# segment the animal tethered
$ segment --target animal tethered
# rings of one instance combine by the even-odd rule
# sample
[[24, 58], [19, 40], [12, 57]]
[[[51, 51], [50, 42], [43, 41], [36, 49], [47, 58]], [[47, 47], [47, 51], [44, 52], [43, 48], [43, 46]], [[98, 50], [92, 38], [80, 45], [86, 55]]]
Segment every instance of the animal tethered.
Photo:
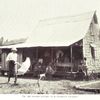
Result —
[[29, 57], [26, 57], [26, 60], [21, 64], [17, 62], [15, 63], [17, 64], [21, 67], [17, 70], [17, 75], [24, 75], [28, 70], [31, 64], [30, 59]]
[[46, 73], [42, 73], [44, 74], [40, 74], [39, 80], [47, 78], [46, 77]]
[[57, 71], [55, 70], [49, 65], [48, 66], [46, 69], [46, 72], [44, 73], [39, 75], [39, 80], [44, 79], [46, 78], [46, 74], [50, 74], [51, 76], [55, 74], [54, 73]]

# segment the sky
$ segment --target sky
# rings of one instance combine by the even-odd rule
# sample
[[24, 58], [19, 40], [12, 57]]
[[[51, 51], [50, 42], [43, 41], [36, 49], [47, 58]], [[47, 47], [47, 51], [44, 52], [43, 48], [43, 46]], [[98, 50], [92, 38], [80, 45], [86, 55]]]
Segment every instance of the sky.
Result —
[[0, 0], [0, 36], [4, 36], [5, 38], [12, 39], [18, 38], [27, 37], [31, 34], [34, 34], [36, 28], [38, 24], [39, 20], [44, 19], [56, 17], [63, 16], [67, 16], [74, 15], [86, 12], [95, 11], [96, 9], [97, 13], [97, 16], [100, 24], [100, 0]]

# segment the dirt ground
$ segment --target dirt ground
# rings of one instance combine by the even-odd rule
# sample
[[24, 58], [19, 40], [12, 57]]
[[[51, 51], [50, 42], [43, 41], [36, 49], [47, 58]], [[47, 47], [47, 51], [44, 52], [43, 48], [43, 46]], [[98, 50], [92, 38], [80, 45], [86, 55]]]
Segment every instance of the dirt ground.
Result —
[[7, 77], [5, 76], [0, 76], [0, 94], [94, 94], [93, 92], [89, 92], [85, 91], [77, 90], [74, 88], [72, 87], [76, 84], [87, 83], [87, 81], [77, 81], [63, 80], [59, 79], [53, 80], [40, 80], [39, 83], [38, 85], [38, 81], [37, 79], [27, 78], [18, 78], [17, 84], [18, 83], [17, 85], [12, 84], [14, 83], [14, 79], [12, 78], [10, 82], [11, 83], [7, 83]]

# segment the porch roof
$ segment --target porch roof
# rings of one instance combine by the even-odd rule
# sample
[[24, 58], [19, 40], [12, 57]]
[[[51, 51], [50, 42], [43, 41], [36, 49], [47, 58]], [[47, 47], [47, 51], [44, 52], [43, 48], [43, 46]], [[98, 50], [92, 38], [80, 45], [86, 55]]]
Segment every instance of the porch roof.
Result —
[[27, 43], [32, 43], [34, 47], [35, 46], [68, 46], [78, 41], [83, 38], [84, 38], [85, 34], [87, 33], [91, 22], [93, 18], [93, 14], [94, 14], [93, 12], [90, 12], [86, 13], [72, 16], [68, 16], [49, 19], [41, 20], [34, 33], [34, 34], [31, 35], [27, 41]]
[[42, 20], [41, 19], [38, 25], [33, 34], [30, 34], [29, 38], [28, 39], [25, 43], [21, 44], [12, 45], [8, 46], [4, 46], [0, 48], [9, 48], [14, 47], [21, 48], [26, 47], [30, 47], [45, 46], [43, 47], [52, 46], [68, 46], [84, 38], [86, 33], [87, 33], [91, 22], [93, 18], [94, 12], [90, 12], [86, 13], [72, 16], [67, 16], [54, 18]]

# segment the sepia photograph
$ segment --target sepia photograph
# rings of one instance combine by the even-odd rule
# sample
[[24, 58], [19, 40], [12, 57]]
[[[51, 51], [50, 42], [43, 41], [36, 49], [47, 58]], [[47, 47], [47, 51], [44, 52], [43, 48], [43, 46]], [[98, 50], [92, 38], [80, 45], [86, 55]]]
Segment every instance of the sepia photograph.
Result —
[[35, 95], [40, 96], [46, 95], [47, 96], [51, 95], [53, 96], [55, 95], [59, 97], [59, 95], [65, 96], [72, 95], [95, 95], [100, 95], [100, 24], [100, 0], [0, 0], [0, 96], [9, 94], [10, 95], [16, 95], [21, 94], [25, 99], [25, 95], [30, 94], [33, 98]]

